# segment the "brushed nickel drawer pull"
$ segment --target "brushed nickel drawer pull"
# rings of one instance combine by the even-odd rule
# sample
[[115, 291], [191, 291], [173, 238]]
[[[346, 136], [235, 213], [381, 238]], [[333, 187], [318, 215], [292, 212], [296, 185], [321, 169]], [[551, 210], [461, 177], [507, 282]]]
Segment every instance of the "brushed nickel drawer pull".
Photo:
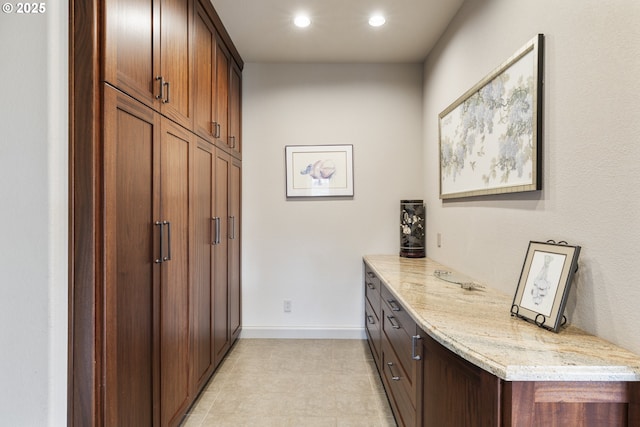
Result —
[[374, 320], [373, 316], [369, 315], [367, 315], [367, 317], [369, 324], [375, 324], [375, 320]]
[[396, 376], [393, 372], [393, 366], [394, 366], [392, 362], [387, 362], [387, 365], [391, 374], [392, 377], [390, 378], [394, 381], [398, 381], [401, 379], [400, 376]]
[[421, 356], [418, 354], [416, 354], [417, 339], [418, 340], [422, 339], [420, 335], [415, 335], [413, 336], [412, 337], [412, 359], [415, 360], [421, 360]]
[[397, 312], [402, 310], [395, 300], [387, 300], [388, 303], [392, 310]]
[[368, 288], [372, 290], [375, 290], [376, 289], [372, 282], [368, 282], [366, 283]]
[[402, 327], [395, 322], [394, 321], [395, 317], [387, 315], [387, 320], [388, 318], [389, 322], [394, 329], [399, 329]]

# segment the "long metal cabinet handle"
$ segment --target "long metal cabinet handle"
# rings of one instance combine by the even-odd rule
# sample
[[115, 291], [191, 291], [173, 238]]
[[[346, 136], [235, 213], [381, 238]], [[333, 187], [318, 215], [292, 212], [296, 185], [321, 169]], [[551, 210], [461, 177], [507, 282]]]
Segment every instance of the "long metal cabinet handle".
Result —
[[168, 221], [163, 221], [163, 225], [167, 225], [167, 241], [168, 239], [167, 246], [167, 256], [163, 257], [163, 261], [170, 261], [171, 259], [171, 223]]
[[160, 91], [159, 95], [156, 95], [156, 99], [161, 100], [164, 102], [164, 84], [165, 86], [164, 78], [161, 76], [157, 76], [155, 80], [158, 81], [160, 81]]
[[229, 139], [233, 142], [230, 146], [230, 148], [235, 148], [236, 144], [236, 137], [234, 136], [230, 136]]
[[218, 217], [214, 217], [213, 220], [215, 224], [215, 236], [213, 241], [213, 245], [216, 245], [220, 243], [220, 218]]
[[400, 329], [400, 325], [399, 325], [395, 322], [394, 321], [395, 317], [388, 315], [387, 314], [387, 319], [388, 319], [391, 325], [394, 329]]
[[159, 258], [155, 259], [154, 263], [159, 264], [163, 262], [162, 253], [163, 255], [163, 229], [164, 227], [163, 222], [157, 221], [153, 224], [160, 227], [160, 247]]
[[233, 240], [236, 238], [235, 231], [235, 216], [231, 216], [229, 217], [230, 221], [231, 229], [230, 235], [230, 239]]
[[400, 376], [398, 376], [393, 373], [393, 369], [392, 369], [394, 365], [392, 362], [388, 362], [387, 365], [392, 376], [391, 380], [398, 381], [400, 380]]
[[170, 103], [170, 82], [165, 82], [162, 84], [166, 85], [167, 89], [167, 93], [166, 100], [165, 98], [162, 102], [166, 104]]
[[421, 339], [421, 336], [419, 335], [416, 335], [412, 336], [412, 359], [415, 360], [421, 360], [421, 356], [417, 354], [416, 353], [417, 341]]

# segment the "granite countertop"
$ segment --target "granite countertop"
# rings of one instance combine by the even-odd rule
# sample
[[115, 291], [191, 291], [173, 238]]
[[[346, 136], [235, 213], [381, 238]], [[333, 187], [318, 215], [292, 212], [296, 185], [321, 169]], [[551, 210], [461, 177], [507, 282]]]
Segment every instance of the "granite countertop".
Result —
[[364, 260], [385, 284], [421, 328], [442, 345], [474, 364], [506, 381], [640, 381], [640, 356], [630, 352], [570, 325], [555, 333], [510, 315], [510, 308], [514, 297], [486, 286], [481, 289], [463, 289], [460, 285], [444, 281], [434, 276], [435, 270], [452, 270], [427, 258], [414, 259], [388, 255], [366, 255]]

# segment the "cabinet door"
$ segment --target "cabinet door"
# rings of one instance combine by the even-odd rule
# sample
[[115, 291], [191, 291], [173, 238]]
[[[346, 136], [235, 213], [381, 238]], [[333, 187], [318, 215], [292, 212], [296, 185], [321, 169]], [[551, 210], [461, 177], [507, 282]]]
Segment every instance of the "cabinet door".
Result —
[[215, 213], [217, 233], [214, 251], [215, 266], [214, 291], [214, 341], [215, 365], [219, 364], [230, 346], [230, 341], [228, 307], [229, 302], [228, 287], [229, 278], [228, 273], [228, 214], [229, 210], [228, 193], [229, 184], [230, 156], [217, 148], [215, 164]]
[[192, 95], [193, 77], [193, 50], [190, 44], [190, 34], [193, 3], [192, 0], [161, 0], [161, 67], [159, 74], [162, 78], [164, 85], [162, 92], [163, 96], [161, 110], [163, 114], [184, 126], [188, 129], [192, 129], [193, 119], [193, 99]]
[[191, 293], [193, 354], [191, 358], [192, 364], [193, 388], [194, 392], [200, 389], [208, 378], [214, 367], [213, 338], [213, 286], [214, 272], [213, 247], [215, 226], [213, 222], [213, 203], [214, 161], [213, 146], [201, 139], [195, 151], [194, 166], [194, 181], [192, 195], [193, 241], [193, 267]]
[[193, 135], [168, 119], [163, 119], [161, 141], [161, 220], [167, 222], [164, 232], [164, 256], [169, 259], [162, 264], [161, 296], [160, 306], [161, 408], [162, 419], [161, 425], [177, 425], [188, 404], [189, 389], [189, 271], [189, 150]]
[[230, 224], [229, 237], [229, 261], [228, 265], [229, 271], [229, 315], [231, 342], [233, 342], [239, 335], [241, 328], [241, 279], [240, 275], [241, 235], [241, 162], [233, 158], [230, 164], [229, 183], [229, 220]]
[[500, 382], [498, 378], [454, 354], [421, 331], [423, 346], [424, 367], [423, 376], [423, 426], [427, 427], [482, 426], [499, 426], [499, 406]]
[[215, 53], [216, 34], [214, 29], [211, 24], [208, 16], [199, 2], [197, 2], [194, 20], [194, 47], [195, 51], [194, 76], [194, 131], [201, 137], [208, 141], [213, 142], [213, 137], [216, 131], [214, 122], [215, 96]]
[[155, 82], [160, 69], [160, 32], [156, 30], [160, 24], [160, 1], [140, 0], [105, 0], [104, 5], [105, 32], [104, 37], [105, 49], [103, 67], [103, 76], [104, 80], [152, 108], [159, 108], [159, 102], [156, 98], [160, 90], [160, 82]]
[[241, 152], [241, 86], [242, 79], [240, 69], [236, 66], [234, 61], [231, 61], [230, 76], [229, 112], [229, 146], [235, 151], [239, 153]]
[[160, 257], [157, 227], [152, 224], [159, 215], [159, 138], [160, 132], [159, 115], [131, 98], [105, 85], [104, 130], [104, 248], [105, 252], [104, 353], [104, 426], [149, 426], [158, 424], [159, 415], [154, 404], [159, 394], [159, 372], [157, 315], [159, 299], [160, 265], [153, 261]]
[[229, 134], [228, 124], [229, 124], [228, 114], [229, 86], [229, 70], [230, 56], [223, 44], [218, 38], [216, 45], [216, 90], [215, 101], [216, 109], [215, 113], [217, 130], [216, 135], [216, 140], [226, 145], [229, 144], [228, 138]]

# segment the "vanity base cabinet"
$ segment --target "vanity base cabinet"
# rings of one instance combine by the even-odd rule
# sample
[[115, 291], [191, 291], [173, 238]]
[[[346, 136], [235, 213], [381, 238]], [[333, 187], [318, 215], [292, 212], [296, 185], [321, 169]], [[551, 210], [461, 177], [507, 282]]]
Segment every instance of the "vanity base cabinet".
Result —
[[[499, 426], [499, 416], [498, 412], [501, 381], [495, 376], [463, 359], [447, 349], [427, 335], [424, 331], [419, 331], [422, 338], [422, 354], [424, 358], [422, 385], [423, 427], [443, 427], [466, 426], [470, 427]], [[528, 424], [519, 424], [523, 426]]]
[[640, 426], [640, 383], [636, 382], [505, 382], [503, 389], [503, 427], [539, 426], [606, 427], [631, 427]]
[[506, 381], [460, 356], [425, 332], [406, 305], [371, 265], [365, 262], [364, 268], [365, 298], [365, 328], [372, 353], [398, 426], [449, 427], [546, 427], [550, 426], [593, 427], [640, 427], [640, 381]]

